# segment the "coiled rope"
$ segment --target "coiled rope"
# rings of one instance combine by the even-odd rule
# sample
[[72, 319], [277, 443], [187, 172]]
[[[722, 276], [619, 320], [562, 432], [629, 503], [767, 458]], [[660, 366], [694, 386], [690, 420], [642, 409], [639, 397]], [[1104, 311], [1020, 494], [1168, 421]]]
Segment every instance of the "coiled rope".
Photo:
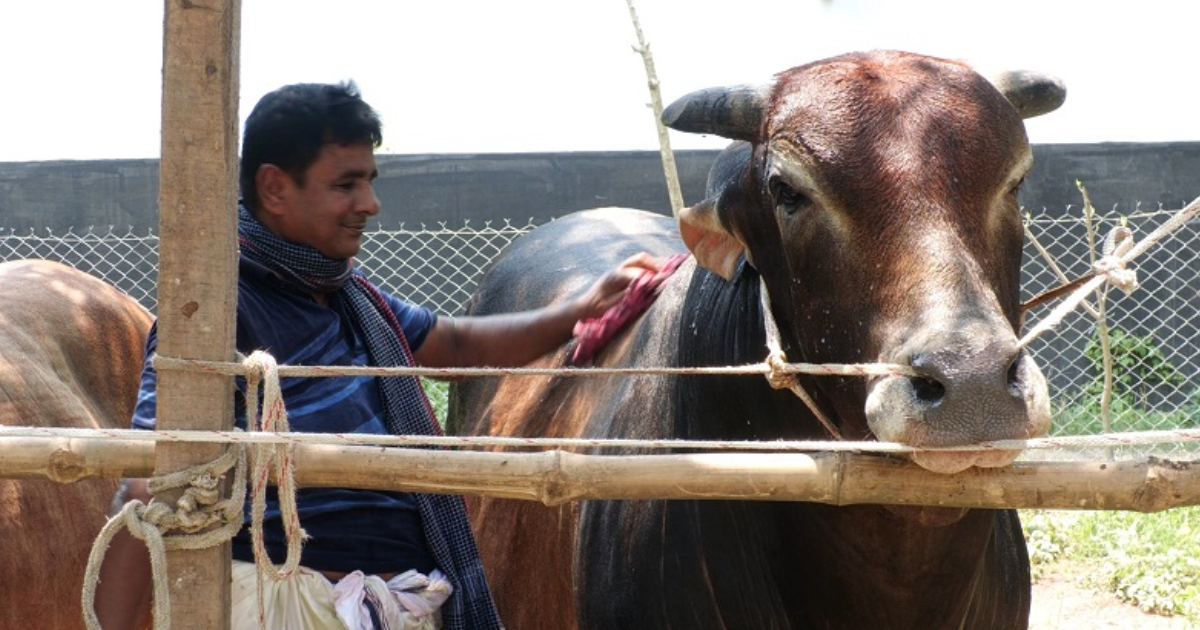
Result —
[[[257, 573], [260, 628], [265, 626], [265, 618], [261, 587], [264, 578], [283, 581], [299, 567], [301, 545], [306, 536], [297, 516], [292, 459], [293, 442], [251, 444], [229, 439], [229, 448], [216, 460], [180, 471], [150, 478], [148, 488], [156, 497], [148, 506], [137, 500], [128, 501], [118, 514], [109, 519], [94, 542], [85, 571], [82, 599], [85, 624], [88, 630], [102, 630], [94, 606], [100, 568], [112, 540], [121, 529], [128, 529], [132, 535], [145, 543], [149, 551], [153, 584], [153, 617], [155, 630], [170, 630], [170, 601], [167, 584], [166, 550], [201, 549], [221, 544], [235, 536], [243, 526], [243, 509], [247, 490], [246, 447], [254, 448], [251, 494], [252, 514], [251, 533]], [[279, 382], [278, 368], [273, 357], [266, 352], [254, 352], [240, 364], [247, 380], [247, 412], [251, 426], [259, 431], [287, 433], [289, 429]], [[265, 549], [262, 532], [267, 487], [273, 471], [278, 481], [280, 502], [287, 544], [286, 562], [276, 570]], [[185, 488], [181, 496], [172, 506], [157, 499], [163, 492]], [[233, 489], [227, 498], [221, 499], [222, 482], [232, 474]], [[258, 388], [261, 383], [264, 391], [261, 418], [258, 413]], [[154, 434], [159, 432], [131, 431], [130, 433]]]

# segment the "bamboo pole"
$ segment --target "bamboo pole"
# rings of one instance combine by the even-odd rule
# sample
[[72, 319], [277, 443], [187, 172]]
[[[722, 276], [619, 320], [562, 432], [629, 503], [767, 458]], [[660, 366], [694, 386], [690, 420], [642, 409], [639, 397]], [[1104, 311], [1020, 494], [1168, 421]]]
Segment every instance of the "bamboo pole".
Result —
[[[1156, 511], [1200, 504], [1200, 463], [1159, 460], [1115, 462], [1021, 462], [1000, 469], [974, 469], [954, 475], [935, 474], [896, 458], [848, 453], [716, 453], [624, 456], [579, 454], [557, 450], [538, 452], [437, 451], [422, 449], [312, 444], [295, 444], [296, 481], [302, 487], [345, 487], [476, 495], [536, 501], [549, 505], [589, 499], [722, 499], [817, 502], [834, 505], [881, 504], [981, 508], [1022, 508]], [[98, 438], [15, 437], [4, 440], [0, 454], [0, 477], [51, 479], [62, 483], [97, 477], [138, 476], [151, 472], [155, 443], [141, 440]]]
[[636, 11], [633, 0], [626, 0], [631, 20], [638, 42], [634, 49], [642, 58], [647, 78], [648, 87], [651, 98], [651, 108], [654, 116], [662, 163], [673, 215], [677, 218], [684, 204], [674, 156], [670, 145], [669, 134], [661, 119], [663, 109], [660, 85], [648, 42], [645, 40]]
[[[159, 353], [165, 356], [218, 360], [233, 360], [235, 305], [238, 102], [241, 0], [167, 1], [165, 5], [162, 116], [162, 142], [160, 177]], [[227, 542], [201, 550], [169, 550], [167, 558], [172, 628], [229, 629], [230, 546]], [[198, 373], [163, 372], [157, 381], [158, 426], [163, 429], [224, 429], [232, 427], [232, 380], [228, 376]], [[154, 475], [163, 475], [216, 459], [225, 447], [219, 444], [164, 444], [156, 452]], [[173, 505], [183, 490], [165, 491], [155, 499]]]

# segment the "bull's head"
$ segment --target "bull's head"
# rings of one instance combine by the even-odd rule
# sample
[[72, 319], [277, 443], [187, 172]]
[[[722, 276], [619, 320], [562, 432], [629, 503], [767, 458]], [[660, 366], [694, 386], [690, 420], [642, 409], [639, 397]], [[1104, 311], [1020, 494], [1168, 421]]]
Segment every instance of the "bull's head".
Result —
[[[1023, 232], [1016, 191], [1031, 165], [1031, 151], [1021, 119], [1054, 110], [1066, 94], [1059, 82], [1033, 73], [1012, 73], [990, 82], [959, 63], [903, 53], [878, 52], [841, 56], [782, 72], [768, 85], [704, 90], [680, 98], [663, 113], [664, 122], [676, 130], [715, 134], [738, 141], [717, 161], [710, 179], [708, 200], [680, 212], [680, 232], [700, 264], [729, 279], [742, 255], [763, 278], [788, 356], [794, 361], [853, 363], [878, 362], [909, 365], [918, 375], [822, 382], [822, 396], [837, 414], [844, 434], [923, 447], [960, 446], [982, 441], [1043, 436], [1050, 426], [1046, 380], [1032, 359], [1016, 348]], [[1019, 454], [1015, 451], [981, 450], [918, 454], [917, 464], [937, 472], [1007, 465]]]

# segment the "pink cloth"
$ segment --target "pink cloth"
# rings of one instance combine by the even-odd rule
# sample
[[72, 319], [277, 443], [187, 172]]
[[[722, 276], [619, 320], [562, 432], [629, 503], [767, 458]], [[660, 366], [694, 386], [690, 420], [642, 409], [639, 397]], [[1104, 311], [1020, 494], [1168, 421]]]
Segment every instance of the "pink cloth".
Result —
[[646, 271], [632, 282], [621, 300], [598, 318], [582, 320], [576, 323], [573, 333], [577, 341], [571, 360], [572, 365], [579, 365], [589, 362], [612, 338], [650, 306], [659, 295], [662, 285], [690, 254], [676, 254], [666, 259], [657, 272]]

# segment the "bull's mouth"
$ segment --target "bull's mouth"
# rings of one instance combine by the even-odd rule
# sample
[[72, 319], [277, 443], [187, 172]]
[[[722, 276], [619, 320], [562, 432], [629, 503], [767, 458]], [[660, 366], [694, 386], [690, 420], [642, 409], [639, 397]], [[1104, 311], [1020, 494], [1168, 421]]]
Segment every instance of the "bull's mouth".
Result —
[[911, 453], [911, 460], [922, 468], [931, 472], [942, 474], [954, 474], [973, 467], [986, 468], [995, 468], [1007, 466], [1018, 458], [1022, 450], [1005, 450], [995, 449], [991, 450], [967, 451], [918, 451]]

